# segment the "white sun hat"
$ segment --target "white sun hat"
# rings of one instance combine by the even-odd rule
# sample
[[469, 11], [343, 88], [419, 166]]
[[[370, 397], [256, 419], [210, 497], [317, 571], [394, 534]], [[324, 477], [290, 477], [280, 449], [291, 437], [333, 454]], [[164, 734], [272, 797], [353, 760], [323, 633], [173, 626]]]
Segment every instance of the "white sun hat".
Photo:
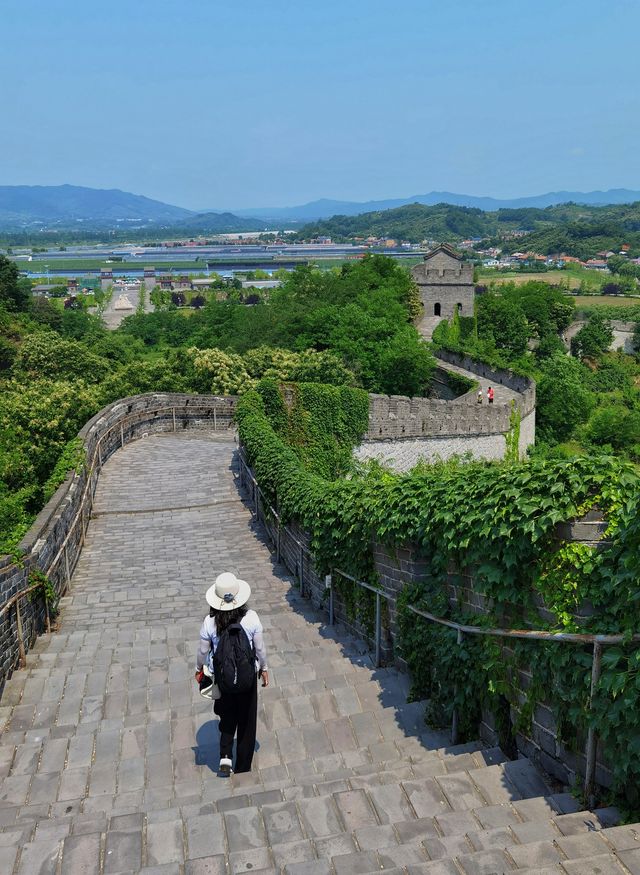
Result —
[[251, 594], [251, 589], [248, 583], [238, 578], [232, 572], [224, 572], [217, 576], [215, 582], [207, 591], [206, 596], [206, 600], [210, 606], [217, 610], [226, 611], [232, 610], [245, 604], [248, 600]]

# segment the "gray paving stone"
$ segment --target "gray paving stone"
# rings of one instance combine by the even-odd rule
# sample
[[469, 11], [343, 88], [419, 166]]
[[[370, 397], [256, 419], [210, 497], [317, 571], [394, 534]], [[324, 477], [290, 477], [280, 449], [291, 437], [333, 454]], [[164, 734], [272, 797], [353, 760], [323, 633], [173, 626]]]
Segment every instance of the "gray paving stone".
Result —
[[185, 875], [227, 875], [226, 863], [224, 855], [218, 855], [212, 857], [186, 861], [185, 867]]
[[490, 829], [467, 833], [467, 837], [475, 850], [505, 849], [514, 843], [514, 838], [511, 830], [507, 827], [497, 827]]
[[246, 849], [229, 853], [229, 867], [232, 874], [250, 872], [263, 869], [270, 869], [272, 861], [270, 851], [265, 847], [260, 848]]
[[332, 875], [331, 863], [327, 860], [316, 860], [300, 863], [295, 863], [285, 866], [284, 875]]
[[370, 873], [377, 872], [381, 867], [379, 862], [377, 853], [375, 851], [369, 852], [361, 852], [363, 851], [352, 854], [336, 856], [332, 861], [336, 875], [361, 875], [361, 873]]
[[460, 875], [460, 871], [453, 861], [447, 860], [432, 862], [426, 864], [412, 865], [407, 866], [407, 870], [408, 875]]
[[[582, 858], [583, 859], [565, 861], [561, 864], [564, 870], [569, 875], [621, 875], [624, 871], [614, 855], [610, 854], [601, 854], [588, 859]], [[629, 867], [627, 861], [623, 860], [630, 872], [635, 875], [640, 869], [635, 870]]]
[[279, 871], [286, 865], [291, 865], [316, 860], [316, 855], [314, 847], [311, 841], [307, 840], [299, 840], [288, 843], [280, 844], [272, 844], [271, 850], [276, 869]]
[[105, 846], [104, 867], [105, 875], [114, 875], [119, 872], [136, 871], [141, 867], [142, 843], [142, 833], [133, 831], [125, 832], [112, 831], [107, 833]]
[[566, 837], [559, 837], [556, 841], [557, 845], [569, 859], [600, 855], [609, 850], [599, 832], [592, 832], [574, 835]]
[[65, 838], [63, 846], [61, 869], [66, 875], [93, 875], [100, 870], [100, 833], [76, 835]]
[[338, 814], [334, 801], [332, 797], [313, 797], [298, 800], [298, 807], [307, 835], [314, 838], [328, 837], [343, 832], [344, 826]]
[[147, 825], [147, 859], [150, 865], [160, 865], [168, 863], [182, 862], [184, 858], [182, 820], [175, 820]]
[[44, 840], [28, 843], [22, 846], [17, 875], [55, 875], [57, 869], [62, 842], [57, 840]]
[[355, 790], [335, 794], [334, 798], [342, 818], [348, 830], [354, 830], [364, 826], [377, 824], [378, 820], [366, 794], [363, 790]]
[[403, 782], [403, 787], [418, 818], [431, 817], [450, 811], [451, 809], [440, 787], [434, 779], [428, 778], [424, 780], [416, 782]]
[[267, 840], [262, 818], [257, 808], [250, 807], [224, 813], [224, 818], [229, 847], [230, 851], [242, 852], [247, 849], [254, 849], [263, 847], [267, 845]]
[[13, 871], [14, 866], [18, 853], [18, 845], [14, 844], [13, 846], [0, 846], [0, 872], [9, 873]]
[[401, 843], [417, 842], [421, 842], [430, 837], [437, 837], [441, 835], [434, 818], [418, 818], [420, 819], [395, 824], [394, 829]]
[[186, 857], [190, 860], [200, 858], [214, 857], [224, 854], [225, 850], [224, 823], [221, 814], [208, 814], [197, 816], [190, 816], [184, 819], [187, 836], [187, 850]]
[[398, 841], [394, 828], [392, 824], [383, 824], [383, 825], [363, 827], [354, 831], [353, 835], [356, 840], [359, 850], [364, 851], [378, 850], [381, 848], [387, 848], [391, 846], [397, 847]]
[[380, 867], [386, 870], [398, 867], [398, 872], [402, 872], [405, 870], [401, 867], [422, 863], [428, 859], [425, 849], [419, 847], [414, 847], [407, 845], [401, 845], [395, 848], [379, 849], [378, 856], [380, 863]]
[[509, 782], [502, 765], [494, 765], [484, 768], [468, 771], [469, 776], [478, 788], [487, 802], [492, 803], [509, 802], [521, 799], [523, 795]]
[[506, 855], [500, 850], [481, 851], [467, 856], [460, 856], [457, 861], [465, 875], [500, 875], [513, 871], [515, 868]]
[[[284, 802], [276, 804], [262, 806], [262, 813], [270, 846], [283, 845], [302, 840], [304, 836], [298, 815], [296, 806], [294, 802]], [[303, 860], [295, 861], [290, 862], [302, 862]]]
[[515, 862], [518, 869], [543, 867], [555, 864], [562, 860], [563, 856], [549, 840], [533, 842], [520, 846], [514, 845], [508, 848], [510, 855]]
[[481, 827], [477, 819], [471, 811], [464, 810], [462, 811], [455, 811], [437, 815], [435, 819], [437, 826], [443, 835], [458, 835], [468, 833], [477, 832]]
[[180, 867], [177, 863], [173, 864], [166, 864], [158, 866], [146, 867], [140, 870], [139, 875], [181, 875], [180, 871]]
[[574, 813], [560, 816], [554, 818], [554, 822], [559, 831], [564, 835], [568, 836], [588, 832], [595, 832], [601, 830], [601, 825], [597, 817], [589, 811], [581, 811]]
[[466, 810], [475, 808], [483, 803], [484, 800], [474, 786], [470, 778], [464, 773], [457, 773], [444, 776], [440, 776], [434, 779], [443, 792], [449, 803], [454, 810]]
[[558, 831], [553, 821], [543, 821], [539, 822], [528, 822], [511, 824], [510, 827], [513, 834], [520, 843], [525, 844], [530, 842], [551, 841], [558, 837]]
[[453, 836], [432, 837], [428, 837], [423, 840], [422, 844], [426, 850], [428, 855], [431, 860], [437, 860], [469, 854], [473, 851], [473, 847], [468, 839], [465, 835], [451, 835]]
[[407, 796], [400, 785], [394, 784], [370, 787], [368, 794], [372, 801], [380, 823], [392, 823], [403, 822], [417, 818]]

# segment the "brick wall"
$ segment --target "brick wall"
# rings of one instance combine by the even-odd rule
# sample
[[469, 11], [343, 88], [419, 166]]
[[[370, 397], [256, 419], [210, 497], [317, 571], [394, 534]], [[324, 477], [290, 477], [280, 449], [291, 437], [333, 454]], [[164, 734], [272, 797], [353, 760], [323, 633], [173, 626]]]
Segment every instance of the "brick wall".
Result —
[[[575, 738], [574, 750], [567, 749], [560, 741], [550, 702], [544, 699], [536, 704], [529, 733], [515, 733], [515, 742], [518, 750], [563, 782], [573, 784], [577, 775], [584, 776], [586, 737]], [[395, 550], [376, 543], [373, 548], [375, 569], [381, 586], [390, 597], [390, 634], [392, 643], [397, 633], [395, 604], [398, 596], [406, 584], [425, 579], [426, 564], [417, 547], [411, 543]], [[457, 610], [473, 614], [485, 615], [496, 610], [476, 584], [472, 568], [460, 569], [452, 567], [448, 573], [447, 592], [450, 604]], [[601, 539], [607, 524], [597, 511], [590, 511], [582, 520], [560, 524], [555, 531], [558, 537], [568, 541], [604, 546], [605, 542]], [[518, 608], [508, 603], [502, 603], [498, 614], [502, 628], [523, 627]], [[497, 745], [499, 741], [493, 714], [485, 710], [479, 730], [481, 738], [489, 745]], [[611, 770], [599, 750], [596, 765], [596, 781], [603, 787], [611, 786]], [[546, 608], [541, 598], [537, 595], [535, 599], [540, 620], [553, 620], [553, 616]], [[585, 602], [575, 614], [579, 623], [593, 613], [591, 605]], [[531, 674], [525, 669], [519, 672], [519, 687], [525, 691], [531, 683]], [[568, 648], [576, 654], [583, 645], [557, 642], [554, 646]], [[506, 660], [514, 654], [507, 642], [503, 648]], [[532, 656], [540, 644], [531, 641]], [[585, 651], [591, 655], [591, 645], [585, 645]], [[523, 692], [521, 704], [526, 700]], [[516, 711], [512, 718], [515, 725]]]
[[[259, 521], [265, 525], [274, 551], [299, 583], [302, 577], [302, 590], [316, 606], [328, 612], [328, 597], [324, 577], [318, 573], [309, 551], [310, 537], [294, 520], [279, 528], [251, 479], [253, 475], [241, 465], [241, 484]], [[372, 550], [374, 565], [374, 579], [384, 594], [382, 660], [406, 669], [406, 665], [393, 650], [397, 634], [397, 598], [406, 585], [425, 579], [428, 564], [416, 545], [406, 544], [397, 548], [390, 548], [383, 544], [373, 543]], [[538, 763], [547, 771], [566, 783], [574, 783], [576, 775], [585, 775], [585, 738], [575, 739], [578, 753], [568, 750], [560, 742], [549, 701], [540, 701], [535, 707], [530, 733], [515, 733], [515, 743], [518, 750]], [[472, 568], [460, 569], [451, 567], [447, 582], [447, 594], [451, 605], [458, 610], [485, 615], [495, 608], [477, 586]], [[597, 512], [590, 512], [584, 519], [571, 523], [562, 523], [557, 528], [557, 537], [593, 545], [600, 543], [606, 524]], [[373, 645], [373, 630], [354, 619], [346, 609], [338, 589], [334, 586], [334, 617], [355, 635]], [[496, 746], [499, 742], [493, 715], [485, 711], [478, 731], [486, 743]], [[500, 605], [499, 617], [503, 628], [521, 625], [518, 607], [505, 603]], [[596, 769], [596, 782], [606, 787], [611, 785], [611, 774], [606, 762], [599, 753]], [[519, 673], [520, 688], [526, 690], [531, 681], [531, 674], [524, 668]], [[546, 620], [552, 618], [541, 599], [536, 597], [540, 618]], [[578, 620], [591, 614], [591, 605], [585, 604], [577, 613]], [[555, 646], [577, 649], [580, 645], [558, 642]], [[512, 653], [507, 641], [503, 649], [507, 659]], [[532, 642], [532, 655], [538, 645]], [[428, 622], [417, 617], [415, 622]]]
[[[0, 556], [0, 608], [15, 594], [29, 587], [29, 571], [36, 568], [47, 574], [58, 595], [64, 594], [80, 554], [91, 512], [92, 501], [101, 467], [112, 454], [122, 446], [146, 434], [169, 432], [175, 429], [194, 428], [225, 430], [232, 425], [236, 398], [163, 393], [137, 396], [117, 401], [102, 410], [86, 424], [80, 432], [89, 466], [80, 473], [72, 472], [43, 509], [19, 545], [22, 557], [19, 565], [9, 556]], [[19, 650], [16, 609], [12, 607], [0, 620], [0, 693], [19, 660]], [[42, 597], [20, 599], [20, 607], [25, 651], [45, 627], [45, 606]]]

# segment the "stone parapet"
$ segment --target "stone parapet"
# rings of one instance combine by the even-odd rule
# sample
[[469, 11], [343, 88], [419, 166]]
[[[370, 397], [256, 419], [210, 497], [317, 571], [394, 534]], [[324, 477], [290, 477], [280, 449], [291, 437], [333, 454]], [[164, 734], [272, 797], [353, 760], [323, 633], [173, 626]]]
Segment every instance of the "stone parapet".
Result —
[[531, 378], [517, 374], [507, 369], [497, 368], [476, 360], [467, 355], [440, 348], [437, 353], [437, 358], [444, 362], [454, 365], [490, 381], [495, 385], [503, 385], [522, 395], [521, 408], [523, 414], [530, 412], [535, 408], [535, 383]]
[[[364, 441], [377, 441], [452, 436], [495, 435], [508, 433], [511, 424], [512, 402], [479, 405], [475, 404], [475, 389], [457, 398], [450, 400], [392, 395], [369, 394], [369, 426]], [[516, 394], [513, 400], [523, 420], [534, 414], [536, 401], [535, 384], [531, 379], [514, 374], [509, 370], [496, 369], [465, 356], [442, 350], [437, 356], [443, 361], [490, 381], [495, 385], [505, 386]], [[533, 443], [534, 435], [527, 432], [528, 443]], [[533, 424], [528, 431], [535, 429]]]

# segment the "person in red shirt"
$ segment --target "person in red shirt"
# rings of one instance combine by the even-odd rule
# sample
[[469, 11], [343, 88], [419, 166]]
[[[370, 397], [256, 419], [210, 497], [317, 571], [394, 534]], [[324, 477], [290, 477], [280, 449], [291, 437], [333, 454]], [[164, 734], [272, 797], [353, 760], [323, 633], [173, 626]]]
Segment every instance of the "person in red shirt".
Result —
[[492, 404], [494, 400], [494, 391], [493, 389], [490, 385], [487, 390], [487, 396], [489, 405], [490, 404]]

